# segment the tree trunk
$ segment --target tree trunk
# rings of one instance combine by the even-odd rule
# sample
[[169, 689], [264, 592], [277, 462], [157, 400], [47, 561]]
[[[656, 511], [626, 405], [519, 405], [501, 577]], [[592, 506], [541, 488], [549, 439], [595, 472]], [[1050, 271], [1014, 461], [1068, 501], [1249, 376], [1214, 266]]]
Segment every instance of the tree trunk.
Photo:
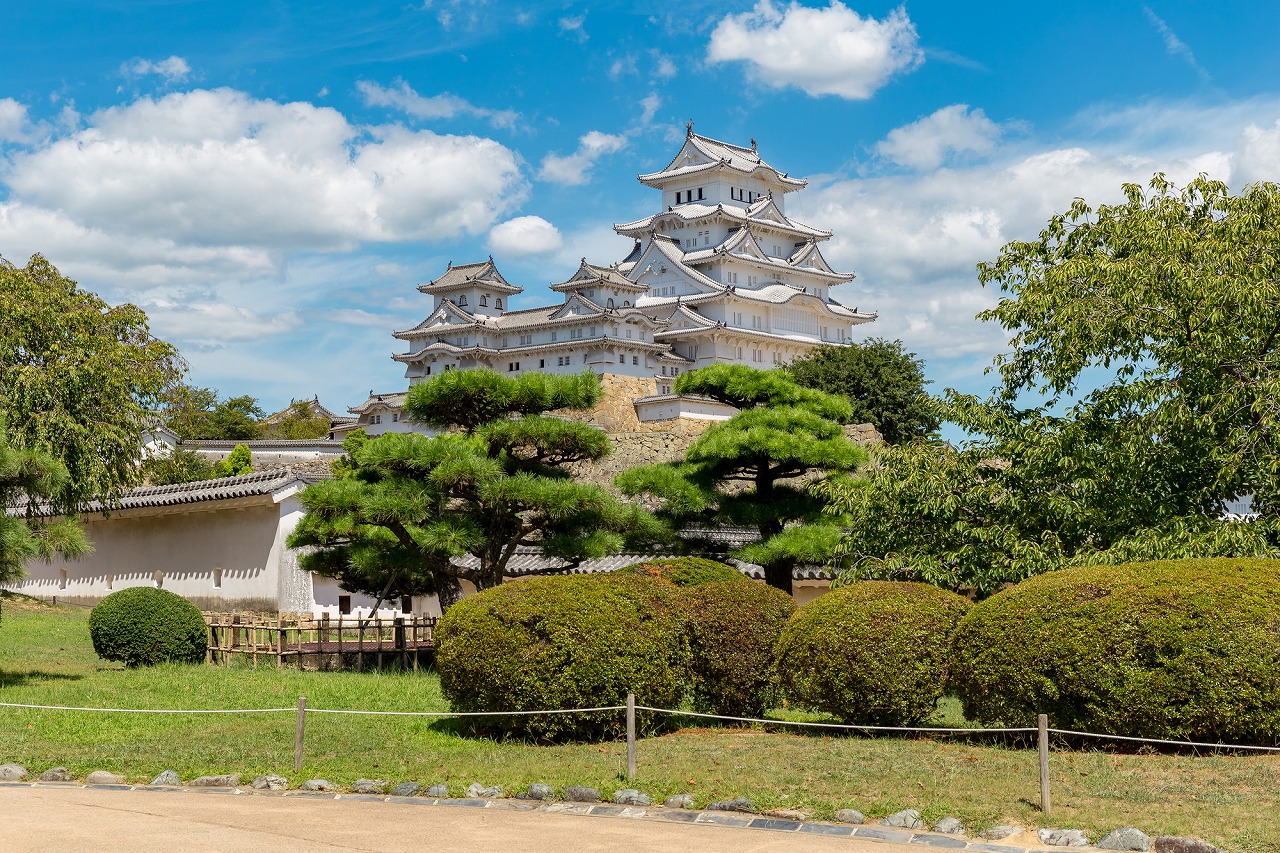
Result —
[[794, 562], [789, 560], [784, 564], [772, 564], [764, 567], [766, 583], [785, 592], [789, 595], [793, 595], [793, 574]]
[[463, 597], [459, 580], [451, 575], [443, 575], [438, 578], [437, 585], [437, 595], [442, 614], [459, 601]]

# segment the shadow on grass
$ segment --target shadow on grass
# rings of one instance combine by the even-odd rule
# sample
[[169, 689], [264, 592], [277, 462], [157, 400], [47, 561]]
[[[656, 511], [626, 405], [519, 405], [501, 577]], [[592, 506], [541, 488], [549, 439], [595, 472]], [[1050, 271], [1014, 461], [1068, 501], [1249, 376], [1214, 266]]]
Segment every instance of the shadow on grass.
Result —
[[22, 672], [10, 672], [0, 671], [0, 688], [21, 686], [44, 681], [68, 681], [83, 680], [83, 675], [57, 673], [37, 670]]

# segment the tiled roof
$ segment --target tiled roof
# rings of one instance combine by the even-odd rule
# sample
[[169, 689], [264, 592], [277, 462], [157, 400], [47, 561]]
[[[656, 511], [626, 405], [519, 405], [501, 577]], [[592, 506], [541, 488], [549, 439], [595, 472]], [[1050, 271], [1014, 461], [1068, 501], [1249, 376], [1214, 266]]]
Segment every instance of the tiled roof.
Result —
[[265, 439], [243, 440], [184, 440], [182, 444], [184, 448], [188, 447], [215, 450], [232, 450], [238, 445], [244, 444], [251, 450], [283, 449], [310, 446], [334, 446], [340, 449], [340, 442], [334, 442], [326, 438], [316, 438], [314, 439]]
[[614, 225], [615, 232], [625, 235], [641, 234], [648, 231], [656, 221], [664, 218], [677, 219], [687, 222], [693, 222], [717, 215], [722, 215], [734, 221], [785, 231], [789, 231], [812, 238], [825, 240], [831, 236], [831, 232], [815, 228], [795, 221], [787, 217], [784, 224], [770, 219], [752, 217], [748, 209], [732, 205], [708, 205], [692, 203], [680, 205], [664, 212], [652, 215], [633, 222]]
[[171, 485], [137, 488], [123, 494], [118, 502], [108, 507], [98, 502], [91, 502], [85, 510], [89, 513], [94, 512], [181, 505], [265, 495], [269, 495], [294, 483], [308, 484], [332, 478], [329, 460], [310, 460], [266, 468], [246, 475]]
[[[755, 174], [761, 172], [771, 173], [774, 180], [786, 191], [798, 190], [808, 184], [805, 180], [792, 178], [779, 172], [761, 159], [754, 147], [748, 148], [724, 142], [690, 132], [687, 136], [685, 143], [669, 164], [660, 171], [639, 176], [640, 182], [651, 185], [664, 179], [727, 167], [744, 174]], [[681, 155], [690, 146], [711, 162], [698, 163], [677, 167], [673, 166]]]
[[485, 286], [492, 290], [513, 294], [522, 292], [522, 288], [509, 284], [498, 270], [491, 259], [483, 262], [455, 266], [451, 264], [445, 274], [426, 284], [419, 285], [418, 291], [434, 294], [480, 285]]
[[368, 412], [373, 408], [380, 405], [389, 408], [403, 408], [407, 391], [376, 394], [371, 393], [366, 401], [353, 407], [349, 407], [348, 411], [357, 414], [363, 414]]
[[[513, 576], [523, 576], [554, 572], [561, 568], [568, 574], [586, 574], [615, 571], [638, 563], [666, 559], [675, 559], [676, 555], [656, 553], [628, 553], [582, 561], [578, 566], [570, 568], [568, 563], [557, 558], [544, 556], [536, 546], [519, 546], [516, 553], [507, 564], [506, 573]], [[795, 580], [818, 580], [829, 579], [833, 576], [828, 570], [818, 567], [798, 567], [792, 572]], [[764, 572], [761, 566], [729, 559], [729, 563], [736, 566], [743, 574], [758, 580], [764, 580]], [[466, 568], [478, 567], [479, 561], [471, 555], [453, 559], [453, 564]]]

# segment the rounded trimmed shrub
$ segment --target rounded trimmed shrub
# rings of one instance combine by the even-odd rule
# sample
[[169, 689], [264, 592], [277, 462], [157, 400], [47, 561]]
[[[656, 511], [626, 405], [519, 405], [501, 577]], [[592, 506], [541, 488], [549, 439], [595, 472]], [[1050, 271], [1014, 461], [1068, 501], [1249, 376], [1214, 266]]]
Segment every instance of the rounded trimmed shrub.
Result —
[[[679, 590], [656, 579], [624, 575], [572, 575], [520, 579], [466, 598], [451, 607], [435, 628], [436, 658], [443, 693], [457, 712], [567, 709], [624, 704], [627, 692], [634, 692], [639, 703], [668, 708], [678, 708], [690, 660]], [[575, 714], [529, 715], [469, 718], [474, 729], [487, 734], [521, 736], [544, 741], [607, 739], [625, 735], [625, 720], [622, 711]], [[663, 720], [641, 712], [636, 722], [650, 729]]]
[[89, 617], [89, 628], [95, 653], [105, 660], [122, 662], [128, 667], [148, 666], [164, 662], [198, 663], [205, 659], [207, 644], [206, 626], [201, 613], [195, 605], [180, 596], [166, 590], [149, 587], [130, 587], [105, 596], [92, 610]]
[[711, 559], [696, 557], [678, 557], [641, 562], [616, 570], [619, 574], [632, 573], [664, 580], [677, 586], [684, 587], [729, 580], [744, 581], [751, 580], [731, 565]]
[[835, 589], [802, 607], [783, 629], [776, 651], [780, 679], [787, 697], [800, 705], [830, 714], [847, 723], [871, 725], [912, 725], [926, 720], [946, 688], [949, 651], [953, 632], [972, 604], [961, 596], [927, 584], [900, 582], [861, 581]]
[[777, 705], [780, 695], [774, 659], [774, 651], [783, 627], [797, 610], [793, 598], [782, 591], [762, 583], [726, 580], [692, 586], [681, 591], [689, 617], [693, 696], [696, 710], [732, 716], [759, 716]]
[[1038, 712], [1047, 714], [1052, 726], [1131, 736], [1228, 742], [1277, 743], [1280, 733], [1280, 560], [1200, 559], [1061, 569], [1023, 582], [976, 605], [962, 623], [955, 638], [951, 678], [969, 717], [987, 724], [1033, 725]]

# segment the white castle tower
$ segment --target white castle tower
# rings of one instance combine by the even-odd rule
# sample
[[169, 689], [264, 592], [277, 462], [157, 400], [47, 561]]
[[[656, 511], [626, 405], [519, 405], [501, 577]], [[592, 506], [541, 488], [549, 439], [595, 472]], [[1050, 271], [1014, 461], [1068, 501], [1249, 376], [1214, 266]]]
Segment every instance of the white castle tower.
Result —
[[[629, 398], [640, 421], [686, 416], [716, 419], [730, 415], [720, 407], [671, 395], [671, 382], [680, 372], [721, 362], [764, 368], [785, 364], [819, 345], [850, 343], [852, 326], [875, 320], [875, 313], [848, 309], [830, 296], [831, 288], [852, 280], [855, 275], [832, 270], [818, 248], [832, 234], [786, 217], [785, 195], [803, 189], [808, 182], [781, 173], [760, 158], [753, 139], [749, 149], [695, 134], [690, 123], [682, 147], [661, 171], [637, 176], [641, 183], [661, 192], [660, 212], [613, 228], [636, 241], [629, 256], [606, 267], [582, 261], [574, 275], [550, 288], [565, 295], [561, 304], [517, 311], [508, 310], [510, 298], [524, 289], [505, 280], [493, 260], [449, 267], [442, 276], [417, 288], [433, 297], [432, 311], [419, 325], [393, 334], [409, 347], [392, 358], [405, 364], [410, 385], [442, 371], [478, 367], [513, 373], [532, 371], [575, 373], [588, 368], [602, 377], [609, 395]], [[377, 409], [379, 419], [412, 428], [398, 413], [382, 410], [399, 395], [381, 394], [350, 410], [362, 416]]]

